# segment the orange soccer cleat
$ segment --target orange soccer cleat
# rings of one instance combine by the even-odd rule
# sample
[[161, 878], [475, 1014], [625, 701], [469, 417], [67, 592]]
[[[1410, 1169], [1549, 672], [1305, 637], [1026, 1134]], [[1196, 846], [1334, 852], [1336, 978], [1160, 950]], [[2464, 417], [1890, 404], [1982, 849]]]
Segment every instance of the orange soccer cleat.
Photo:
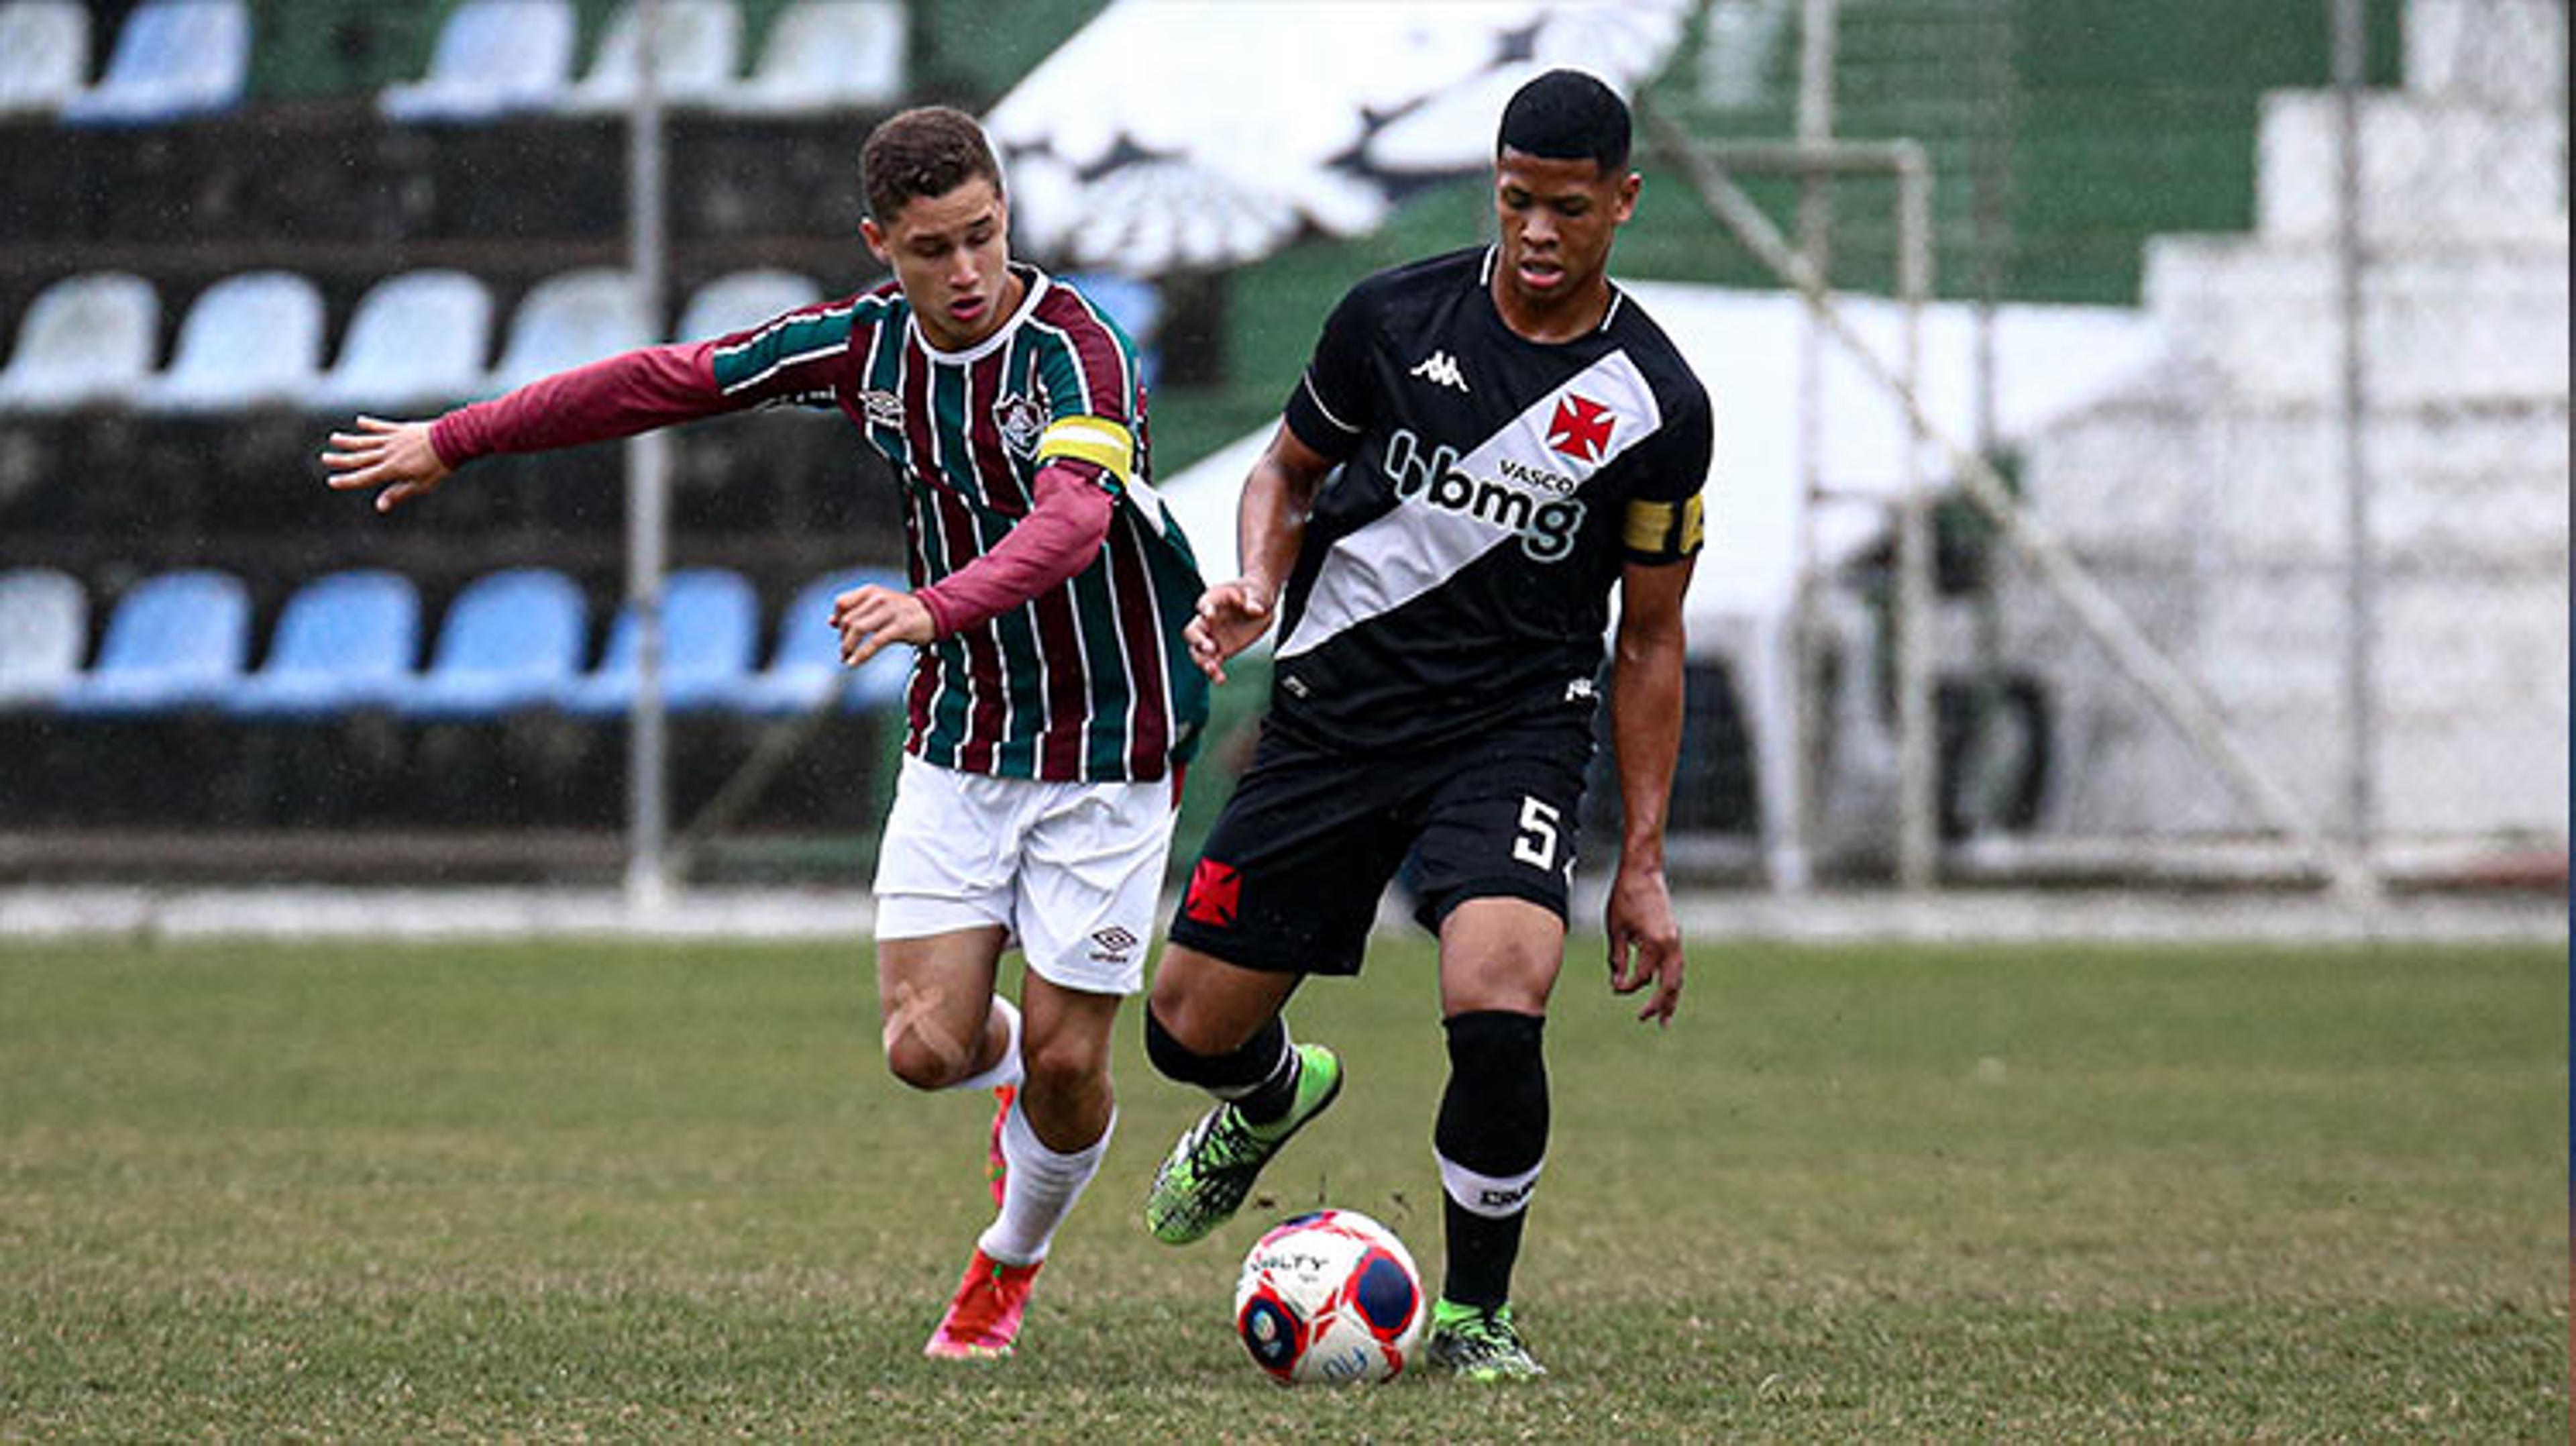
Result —
[[991, 1259], [979, 1247], [974, 1254], [948, 1310], [924, 1348], [924, 1355], [939, 1358], [999, 1358], [1010, 1354], [1042, 1261], [1012, 1266]]

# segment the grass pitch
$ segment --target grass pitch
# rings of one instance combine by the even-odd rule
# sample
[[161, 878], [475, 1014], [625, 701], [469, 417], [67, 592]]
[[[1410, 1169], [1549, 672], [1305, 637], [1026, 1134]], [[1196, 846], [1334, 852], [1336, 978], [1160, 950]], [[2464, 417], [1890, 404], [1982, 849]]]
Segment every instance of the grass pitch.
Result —
[[1410, 1377], [1372, 1392], [1281, 1391], [1257, 1375], [1226, 1328], [1235, 1261], [1267, 1220], [1320, 1201], [1362, 1207], [1404, 1232], [1437, 1283], [1438, 1182], [1428, 1143], [1442, 1065], [1428, 950], [1383, 945], [1361, 983], [1313, 985], [1292, 1014], [1299, 1035], [1334, 1042], [1352, 1073], [1343, 1101], [1272, 1166], [1263, 1203], [1198, 1247], [1161, 1248], [1136, 1219], [1154, 1160], [1200, 1104], [1144, 1067], [1132, 1007], [1119, 1040], [1124, 1116], [1106, 1170], [1063, 1235], [1014, 1360], [975, 1367], [917, 1354], [982, 1221], [982, 1100], [911, 1095], [882, 1074], [863, 947], [4, 946], [0, 965], [0, 1438], [1124, 1440], [2566, 1440], [2567, 963], [2560, 949], [1696, 949], [1681, 1022], [1653, 1032], [1601, 988], [1598, 940], [1577, 940], [1548, 1037], [1557, 1127], [1519, 1278], [1519, 1316], [1551, 1377], [1504, 1390]]

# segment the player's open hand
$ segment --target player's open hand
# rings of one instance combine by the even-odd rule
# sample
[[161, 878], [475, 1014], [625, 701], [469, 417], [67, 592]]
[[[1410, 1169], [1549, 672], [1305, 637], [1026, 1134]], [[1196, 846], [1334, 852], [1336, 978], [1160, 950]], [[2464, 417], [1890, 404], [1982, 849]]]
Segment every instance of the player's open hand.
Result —
[[353, 431], [333, 431], [321, 459], [330, 474], [326, 483], [335, 490], [378, 489], [374, 505], [380, 514], [435, 489], [453, 470], [439, 456], [430, 440], [431, 423], [356, 417]]
[[935, 638], [935, 623], [928, 606], [910, 592], [871, 584], [835, 596], [831, 620], [841, 639], [841, 657], [845, 666], [857, 668], [892, 643], [927, 644]]
[[1259, 639], [1270, 625], [1269, 590], [1251, 579], [1238, 579], [1210, 586], [1198, 600], [1195, 617], [1185, 626], [1184, 635], [1192, 660], [1214, 683], [1225, 683], [1224, 663]]
[[1684, 957], [1680, 930], [1664, 876], [1659, 868], [1630, 868], [1623, 862], [1611, 887], [1605, 918], [1611, 988], [1616, 994], [1632, 994], [1652, 984], [1652, 993], [1637, 1017], [1666, 1027], [1676, 1011], [1683, 985]]

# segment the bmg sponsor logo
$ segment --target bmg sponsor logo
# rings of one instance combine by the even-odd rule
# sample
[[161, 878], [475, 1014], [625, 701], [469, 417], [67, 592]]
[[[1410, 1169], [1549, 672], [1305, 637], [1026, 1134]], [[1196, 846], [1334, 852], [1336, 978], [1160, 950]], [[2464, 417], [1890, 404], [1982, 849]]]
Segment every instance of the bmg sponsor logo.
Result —
[[1443, 444], [1425, 455], [1418, 437], [1408, 429], [1398, 429], [1389, 440], [1385, 471], [1399, 500], [1416, 501], [1516, 533], [1526, 555], [1541, 563], [1558, 561], [1571, 553], [1585, 514], [1584, 502], [1568, 494], [1542, 498], [1529, 489], [1529, 483], [1551, 492], [1571, 491], [1573, 479], [1535, 468], [1507, 463], [1510, 480], [1476, 478], [1459, 469], [1456, 450]]

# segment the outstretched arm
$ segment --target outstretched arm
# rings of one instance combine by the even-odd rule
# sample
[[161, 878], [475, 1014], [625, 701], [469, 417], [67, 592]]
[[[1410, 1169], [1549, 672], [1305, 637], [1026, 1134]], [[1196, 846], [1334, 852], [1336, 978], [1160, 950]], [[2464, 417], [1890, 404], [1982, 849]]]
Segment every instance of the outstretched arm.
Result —
[[1270, 626], [1272, 611], [1294, 565], [1314, 496], [1334, 463], [1301, 441], [1284, 422], [1247, 477], [1237, 514], [1241, 576], [1209, 587], [1199, 600], [1196, 616], [1184, 631], [1192, 659], [1213, 682], [1225, 682], [1224, 663], [1258, 640]]
[[1610, 980], [1614, 993], [1629, 994], [1652, 985], [1654, 989], [1638, 1017], [1667, 1025], [1678, 1006], [1685, 971], [1682, 942], [1664, 871], [1664, 844], [1670, 792], [1682, 733], [1685, 642], [1682, 601], [1695, 563], [1687, 559], [1659, 565], [1629, 564], [1624, 568], [1611, 695], [1612, 731], [1623, 816], [1621, 855], [1606, 906]]
[[539, 451], [634, 435], [661, 426], [738, 409], [757, 399], [751, 392], [730, 398], [715, 386], [704, 343], [647, 347], [539, 379], [502, 396], [456, 409], [431, 422], [358, 418], [353, 430], [333, 433], [322, 457], [334, 490], [377, 490], [375, 506], [382, 513], [435, 489], [454, 470], [480, 455]]

